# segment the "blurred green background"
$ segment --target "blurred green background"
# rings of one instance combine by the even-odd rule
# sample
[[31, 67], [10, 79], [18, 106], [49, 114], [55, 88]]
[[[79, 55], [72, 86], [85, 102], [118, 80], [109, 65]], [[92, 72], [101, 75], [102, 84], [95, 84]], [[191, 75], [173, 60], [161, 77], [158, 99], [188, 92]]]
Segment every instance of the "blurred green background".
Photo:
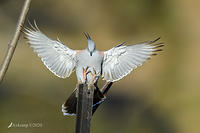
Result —
[[[52, 39], [56, 39], [57, 36], [69, 47], [73, 49], [84, 49], [87, 45], [87, 41], [81, 32], [89, 32], [95, 42], [99, 50], [107, 50], [120, 43], [126, 40], [129, 44], [154, 39], [161, 35], [161, 41], [165, 43], [164, 51], [124, 78], [114, 84], [108, 94], [106, 102], [102, 104], [94, 115], [92, 120], [91, 133], [182, 133], [200, 133], [200, 85], [199, 81], [200, 77], [199, 60], [200, 55], [199, 51], [200, 47], [199, 41], [200, 29], [200, 1], [194, 0], [105, 0], [98, 1], [90, 0], [78, 0], [74, 1], [60, 0], [33, 0], [28, 15], [30, 22], [36, 21], [40, 29]], [[22, 34], [19, 40], [15, 53], [3, 83], [0, 87], [0, 132], [3, 133], [70, 133], [74, 132], [75, 122], [75, 117], [63, 117], [61, 110], [61, 106], [73, 90], [76, 84], [76, 77], [74, 72], [70, 78], [64, 79], [56, 78], [43, 64], [27, 43]], [[0, 63], [2, 61], [7, 49], [7, 45], [12, 37], [23, 2], [15, 0], [0, 0]], [[43, 127], [35, 128], [7, 128], [11, 122], [15, 124], [20, 123], [41, 123]], [[101, 80], [100, 85], [104, 84]]]

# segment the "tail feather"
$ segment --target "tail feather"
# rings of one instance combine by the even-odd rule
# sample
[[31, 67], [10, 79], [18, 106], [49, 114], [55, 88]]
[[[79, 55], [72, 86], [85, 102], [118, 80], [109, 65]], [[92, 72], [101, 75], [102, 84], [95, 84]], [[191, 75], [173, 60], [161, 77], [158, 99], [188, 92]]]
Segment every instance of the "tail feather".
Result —
[[75, 89], [68, 99], [66, 101], [62, 106], [62, 111], [64, 115], [69, 115], [69, 116], [77, 114], [76, 113], [76, 108], [77, 100], [76, 93], [77, 89]]
[[[75, 89], [68, 99], [66, 101], [62, 106], [62, 111], [64, 115], [73, 116], [71, 115], [76, 115], [77, 98], [76, 91], [77, 93], [77, 89]], [[94, 93], [93, 102], [93, 106], [92, 115], [95, 112], [99, 104], [101, 104], [105, 99], [105, 97], [101, 91], [97, 88], [95, 88]]]

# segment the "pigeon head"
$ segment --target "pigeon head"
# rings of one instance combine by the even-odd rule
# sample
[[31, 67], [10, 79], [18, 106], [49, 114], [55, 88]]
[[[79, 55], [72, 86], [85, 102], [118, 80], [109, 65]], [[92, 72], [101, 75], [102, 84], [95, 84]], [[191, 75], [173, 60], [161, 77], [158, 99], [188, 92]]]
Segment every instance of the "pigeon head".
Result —
[[91, 40], [91, 38], [88, 33], [83, 32], [85, 33], [84, 34], [86, 37], [88, 41], [88, 46], [87, 50], [89, 51], [90, 55], [91, 57], [93, 53], [96, 49], [96, 46], [93, 40]]

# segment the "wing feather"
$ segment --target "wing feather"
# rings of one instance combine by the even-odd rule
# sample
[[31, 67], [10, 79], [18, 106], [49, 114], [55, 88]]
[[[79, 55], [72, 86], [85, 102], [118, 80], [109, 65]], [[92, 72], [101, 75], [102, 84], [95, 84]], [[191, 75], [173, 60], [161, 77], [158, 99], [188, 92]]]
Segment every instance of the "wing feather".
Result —
[[139, 66], [140, 66], [145, 62], [153, 55], [155, 55], [155, 52], [160, 51], [162, 50], [157, 48], [159, 48], [163, 46], [163, 43], [159, 43], [155, 44], [155, 42], [159, 40], [160, 38], [155, 39], [157, 40], [145, 42], [132, 45], [124, 45], [126, 46], [119, 45], [109, 50], [104, 52], [104, 59], [102, 67], [103, 70], [102, 75], [103, 79], [108, 81], [111, 82], [117, 81], [119, 80], [130, 73], [133, 69], [135, 69]]
[[72, 73], [75, 66], [76, 60], [76, 51], [69, 48], [62, 43], [59, 39], [57, 40], [52, 40], [49, 38], [39, 30], [36, 24], [35, 23], [35, 27], [31, 25], [32, 29], [26, 28], [25, 29], [26, 38], [27, 38], [30, 45], [30, 47], [32, 47], [34, 51], [35, 52], [36, 52], [43, 62], [48, 69], [57, 76], [61, 78], [65, 78], [70, 76], [71, 72]]

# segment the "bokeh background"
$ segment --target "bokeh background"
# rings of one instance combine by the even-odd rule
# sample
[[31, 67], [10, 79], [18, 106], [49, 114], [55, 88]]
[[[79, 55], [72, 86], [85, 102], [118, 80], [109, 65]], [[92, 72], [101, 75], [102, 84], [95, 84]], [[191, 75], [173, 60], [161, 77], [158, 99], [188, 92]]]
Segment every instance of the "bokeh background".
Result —
[[[33, 0], [28, 14], [28, 18], [30, 22], [36, 21], [41, 30], [54, 40], [58, 36], [67, 46], [73, 49], [84, 49], [87, 45], [87, 41], [81, 32], [88, 31], [95, 42], [99, 50], [106, 50], [126, 40], [129, 44], [154, 39], [160, 36], [162, 37], [161, 42], [165, 42], [164, 51], [150, 60], [144, 65], [113, 85], [107, 96], [107, 101], [101, 105], [94, 115], [92, 121], [91, 132], [96, 133], [184, 133], [200, 133], [200, 63], [199, 59], [200, 55], [199, 51], [200, 47], [199, 41], [200, 31], [200, 1], [196, 0], [103, 0], [96, 1], [92, 0], [78, 0], [74, 1], [60, 0]], [[73, 90], [76, 84], [76, 77], [74, 72], [70, 78], [64, 79], [56, 78], [43, 64], [26, 42], [22, 34], [19, 40], [15, 53], [4, 81], [0, 87], [0, 132], [3, 133], [70, 133], [74, 132], [75, 124], [75, 117], [63, 117], [61, 110], [61, 106]], [[7, 49], [7, 45], [12, 37], [23, 2], [15, 0], [0, 0], [0, 62], [2, 62]], [[14, 124], [33, 123], [41, 123], [43, 127], [37, 128], [7, 128], [12, 121]], [[103, 84], [102, 80], [99, 84]]]

